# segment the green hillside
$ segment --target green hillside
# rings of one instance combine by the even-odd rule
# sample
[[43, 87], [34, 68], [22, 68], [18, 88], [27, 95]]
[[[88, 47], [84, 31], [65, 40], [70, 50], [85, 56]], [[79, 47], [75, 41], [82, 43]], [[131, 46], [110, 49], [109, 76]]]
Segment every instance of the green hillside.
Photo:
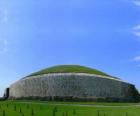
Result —
[[44, 74], [55, 73], [82, 73], [95, 74], [104, 76], [108, 76], [113, 77], [105, 73], [98, 70], [82, 66], [78, 65], [58, 65], [53, 67], [47, 68], [42, 70], [31, 74], [32, 75], [30, 75], [26, 77], [40, 75]]

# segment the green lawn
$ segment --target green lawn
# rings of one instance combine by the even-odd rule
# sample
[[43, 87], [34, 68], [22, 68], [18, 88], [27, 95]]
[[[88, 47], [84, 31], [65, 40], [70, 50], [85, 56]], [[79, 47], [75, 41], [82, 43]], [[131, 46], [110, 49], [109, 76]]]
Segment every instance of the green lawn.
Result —
[[[101, 71], [87, 67], [82, 66], [78, 65], [58, 65], [56, 66], [47, 68], [34, 73], [26, 77], [33, 76], [35, 76], [44, 74], [57, 73], [84, 73], [95, 74], [104, 76], [108, 76], [113, 78], [113, 77]], [[116, 78], [115, 76], [114, 78]]]
[[[140, 116], [140, 106], [135, 106], [133, 105], [138, 105], [140, 104], [136, 104], [120, 103], [82, 103], [73, 103], [65, 102], [67, 103], [55, 102], [44, 102], [46, 103], [39, 102], [35, 102], [15, 101], [9, 101], [7, 102], [0, 102], [0, 116]], [[85, 104], [86, 106], [83, 105]]]

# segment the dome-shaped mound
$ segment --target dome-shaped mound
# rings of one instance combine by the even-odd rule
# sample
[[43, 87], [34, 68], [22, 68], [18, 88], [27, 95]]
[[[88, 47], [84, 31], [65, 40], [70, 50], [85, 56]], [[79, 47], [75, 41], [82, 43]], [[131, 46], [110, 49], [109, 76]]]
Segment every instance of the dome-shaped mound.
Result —
[[106, 76], [113, 77], [105, 73], [98, 70], [83, 66], [77, 65], [58, 65], [56, 66], [55, 66], [48, 68], [42, 70], [34, 73], [26, 77], [33, 76], [35, 76], [44, 74], [57, 73], [83, 73], [94, 74], [104, 76]]
[[52, 67], [51, 67], [32, 74], [24, 78], [23, 78], [10, 86], [9, 90], [9, 98], [12, 99], [34, 99], [55, 100], [59, 100], [84, 101], [98, 101], [96, 100], [101, 99], [104, 101], [124, 101], [137, 101], [139, 94], [136, 89], [135, 86], [129, 83], [125, 82], [120, 79], [111, 76], [105, 73], [98, 70], [82, 66], [76, 65], [60, 65]]

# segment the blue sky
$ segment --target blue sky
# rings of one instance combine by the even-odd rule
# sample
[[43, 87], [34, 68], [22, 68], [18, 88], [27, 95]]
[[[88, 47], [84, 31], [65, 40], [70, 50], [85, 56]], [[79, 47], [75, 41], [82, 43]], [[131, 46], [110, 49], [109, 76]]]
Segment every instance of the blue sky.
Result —
[[135, 84], [140, 91], [140, 14], [140, 0], [107, 0], [103, 1], [97, 0], [39, 0], [10, 0], [0, 0], [0, 95], [2, 95], [4, 88], [8, 87], [12, 83], [29, 74], [40, 69], [55, 65], [62, 64], [78, 64], [87, 66], [99, 69], [112, 75], [120, 77], [121, 79], [129, 82]]

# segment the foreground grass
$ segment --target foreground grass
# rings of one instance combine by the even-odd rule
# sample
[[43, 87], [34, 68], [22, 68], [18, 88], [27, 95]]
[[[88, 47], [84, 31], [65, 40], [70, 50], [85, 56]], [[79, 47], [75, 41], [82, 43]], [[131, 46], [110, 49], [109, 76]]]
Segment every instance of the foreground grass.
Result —
[[[0, 116], [140, 116], [140, 106], [138, 106], [139, 104], [135, 104], [115, 103], [82, 103], [73, 103], [65, 102], [67, 103], [61, 102], [44, 102], [46, 103], [31, 101], [33, 102], [17, 101], [9, 101], [7, 102], [0, 102]], [[106, 106], [108, 107], [103, 107]], [[85, 104], [85, 106], [83, 105]], [[134, 105], [138, 105], [136, 106]], [[116, 107], [113, 107], [114, 106]], [[128, 106], [130, 107], [127, 107]]]

